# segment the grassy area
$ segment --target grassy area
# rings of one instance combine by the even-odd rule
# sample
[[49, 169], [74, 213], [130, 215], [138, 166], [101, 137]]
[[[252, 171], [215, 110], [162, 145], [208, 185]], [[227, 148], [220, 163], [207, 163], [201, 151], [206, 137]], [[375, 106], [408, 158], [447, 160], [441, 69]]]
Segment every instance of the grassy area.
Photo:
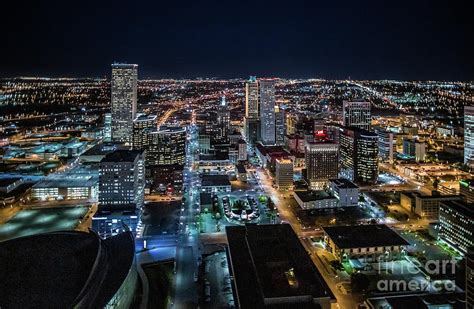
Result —
[[459, 257], [460, 255], [459, 253], [447, 244], [441, 241], [439, 241], [438, 240], [437, 245], [451, 256], [454, 257]]
[[162, 309], [169, 308], [171, 301], [171, 294], [173, 271], [174, 266], [173, 261], [167, 261], [165, 262], [155, 263], [143, 265], [143, 268], [148, 280], [149, 287], [149, 291], [148, 308], [155, 308]]
[[344, 269], [347, 273], [348, 274], [350, 275], [355, 272], [354, 268], [351, 266], [349, 262], [342, 262], [342, 265]]

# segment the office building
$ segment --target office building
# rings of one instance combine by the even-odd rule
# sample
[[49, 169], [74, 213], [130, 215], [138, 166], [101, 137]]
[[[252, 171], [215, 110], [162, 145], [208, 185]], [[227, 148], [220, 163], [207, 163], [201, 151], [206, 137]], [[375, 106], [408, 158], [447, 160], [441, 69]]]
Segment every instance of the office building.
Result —
[[464, 164], [469, 165], [474, 165], [474, 106], [465, 106], [464, 109]]
[[422, 161], [424, 161], [426, 157], [426, 147], [425, 142], [421, 141], [417, 139], [408, 138], [404, 138], [403, 141], [403, 153], [408, 156], [413, 157], [414, 157], [417, 162]]
[[248, 157], [247, 150], [247, 144], [244, 139], [240, 139], [237, 144], [238, 146], [238, 161], [247, 161]]
[[259, 94], [260, 128], [261, 133], [260, 136], [261, 142], [265, 145], [273, 145], [276, 143], [275, 112], [275, 87], [276, 79], [259, 79]]
[[313, 308], [328, 309], [337, 307], [336, 299], [327, 285], [321, 274], [314, 264], [289, 224], [265, 225], [251, 225], [243, 226], [227, 226], [226, 231], [228, 242], [228, 251], [229, 267], [234, 280], [235, 292], [234, 296], [236, 308]]
[[358, 205], [359, 197], [359, 187], [350, 181], [346, 179], [331, 179], [329, 185], [329, 190], [338, 200], [338, 207], [352, 207]]
[[145, 173], [144, 158], [143, 151], [135, 150], [118, 150], [106, 155], [101, 161], [99, 168], [99, 210], [106, 210], [139, 209], [143, 206], [144, 195]]
[[400, 205], [407, 210], [412, 212], [421, 218], [431, 220], [438, 220], [439, 216], [439, 210], [441, 202], [454, 201], [458, 201], [463, 199], [463, 197], [459, 195], [442, 195], [438, 193], [431, 195], [423, 195], [419, 192], [401, 192], [400, 195]]
[[279, 145], [283, 145], [285, 144], [286, 124], [286, 113], [285, 109], [280, 106], [276, 105], [275, 108], [275, 120], [276, 140], [276, 144]]
[[338, 199], [334, 196], [325, 191], [321, 190], [317, 190], [315, 191], [295, 191], [294, 198], [301, 209], [306, 210], [312, 210], [334, 208], [338, 208]]
[[147, 143], [147, 138], [148, 132], [152, 131], [157, 128], [157, 115], [149, 115], [141, 114], [136, 117], [133, 122], [133, 134], [132, 143], [133, 149], [140, 150], [145, 150]]
[[258, 119], [246, 118], [244, 119], [245, 131], [245, 139], [249, 145], [253, 146], [257, 145], [256, 144], [260, 139], [260, 120]]
[[133, 127], [133, 121], [136, 117], [137, 101], [137, 73], [138, 65], [134, 64], [113, 64], [112, 67], [111, 90], [111, 104], [112, 126], [112, 140], [115, 142], [128, 143], [132, 143]]
[[230, 112], [229, 107], [226, 102], [225, 97], [223, 96], [220, 104], [217, 108], [216, 113], [216, 118], [212, 120], [215, 121], [214, 135], [210, 137], [213, 141], [213, 144], [217, 144], [230, 143], [228, 138], [230, 127]]
[[340, 133], [340, 145], [339, 160], [340, 174], [341, 178], [345, 178], [358, 183], [376, 184], [378, 177], [378, 138], [377, 134], [362, 129], [352, 128], [341, 128]]
[[259, 85], [257, 80], [255, 76], [251, 76], [245, 85], [245, 90], [246, 94], [245, 101], [245, 117], [249, 119], [259, 119]]
[[370, 102], [357, 102], [343, 101], [343, 126], [348, 127], [353, 127], [370, 131], [371, 123], [371, 106]]
[[386, 261], [402, 259], [404, 249], [409, 243], [396, 232], [385, 225], [358, 225], [344, 226], [340, 226], [331, 226], [323, 227], [326, 249], [334, 255], [339, 261], [360, 260], [367, 262], [375, 262], [381, 259]]
[[104, 113], [104, 121], [103, 136], [103, 140], [105, 143], [109, 143], [112, 142], [112, 116], [110, 113], [106, 113], [105, 115]]
[[275, 184], [279, 190], [288, 190], [292, 188], [293, 186], [293, 163], [291, 159], [283, 158], [278, 158], [277, 160], [276, 158], [275, 171]]
[[312, 142], [306, 143], [305, 159], [306, 173], [306, 177], [308, 184], [313, 189], [322, 189], [327, 184], [329, 179], [337, 178], [338, 174], [338, 155], [339, 146], [335, 143], [329, 141], [327, 142]]
[[462, 180], [459, 182], [460, 186], [459, 185], [460, 190], [459, 194], [463, 196], [464, 196], [466, 202], [469, 203], [474, 203], [474, 179], [465, 179], [467, 180]]
[[203, 192], [212, 193], [227, 192], [231, 192], [231, 185], [229, 179], [227, 175], [218, 175], [204, 174], [201, 178], [201, 191]]
[[185, 165], [186, 128], [182, 127], [164, 125], [159, 127], [159, 129], [153, 131], [149, 131], [147, 135], [146, 162], [147, 166], [165, 165], [176, 164]]
[[75, 231], [65, 231], [33, 235], [0, 242], [0, 263], [6, 267], [0, 267], [0, 279], [1, 294], [0, 305], [4, 308], [130, 308], [134, 299], [139, 278], [136, 270], [135, 253], [135, 245], [133, 235], [129, 232], [122, 233], [110, 238], [102, 239], [97, 234]]
[[469, 248], [474, 246], [474, 209], [471, 205], [461, 201], [444, 201], [440, 203], [439, 210], [439, 229], [438, 238], [457, 250], [463, 254], [467, 254]]
[[394, 150], [395, 146], [394, 139], [394, 133], [392, 132], [387, 131], [381, 128], [377, 128], [376, 127], [375, 132], [378, 136], [378, 153], [380, 160], [388, 162], [393, 162], [394, 156]]

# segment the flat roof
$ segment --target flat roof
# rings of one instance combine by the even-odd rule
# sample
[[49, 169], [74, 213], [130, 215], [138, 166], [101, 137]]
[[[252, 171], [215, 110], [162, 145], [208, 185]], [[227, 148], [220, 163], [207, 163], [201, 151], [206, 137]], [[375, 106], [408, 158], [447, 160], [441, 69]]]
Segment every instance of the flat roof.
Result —
[[386, 225], [381, 224], [377, 225], [367, 224], [369, 225], [332, 226], [323, 227], [324, 232], [329, 236], [339, 249], [350, 248], [363, 248], [389, 246], [408, 245], [410, 244], [397, 233]]
[[0, 187], [5, 187], [10, 185], [22, 179], [21, 177], [14, 177], [12, 178], [0, 178]]
[[300, 200], [301, 199], [304, 202], [309, 202], [318, 200], [329, 199], [335, 199], [335, 197], [331, 195], [324, 191], [295, 191], [294, 194], [296, 194]]
[[260, 308], [265, 307], [264, 299], [272, 299], [277, 302], [276, 306], [284, 304], [289, 307], [306, 308], [320, 308], [312, 302], [314, 298], [326, 298], [335, 300], [334, 296], [297, 237], [290, 225], [286, 224], [270, 225], [259, 225], [251, 224], [244, 226], [227, 226], [226, 231], [232, 268], [237, 291], [240, 308]]
[[114, 152], [110, 153], [109, 153], [101, 160], [101, 164], [103, 162], [134, 162], [137, 156], [143, 154], [143, 151], [139, 150], [115, 150]]
[[229, 179], [230, 178], [226, 175], [202, 175], [201, 184], [201, 186], [229, 186], [231, 185]]
[[246, 173], [246, 169], [244, 165], [240, 164], [238, 164], [237, 166], [236, 164], [236, 168], [238, 172], [239, 173]]
[[447, 201], [442, 201], [441, 204], [451, 209], [453, 209], [457, 212], [461, 213], [469, 217], [474, 219], [474, 205], [465, 202], [461, 200], [451, 200]]
[[348, 180], [343, 178], [338, 178], [340, 179], [330, 179], [330, 182], [335, 184], [338, 188], [343, 188], [352, 189], [359, 188], [357, 185], [352, 182]]

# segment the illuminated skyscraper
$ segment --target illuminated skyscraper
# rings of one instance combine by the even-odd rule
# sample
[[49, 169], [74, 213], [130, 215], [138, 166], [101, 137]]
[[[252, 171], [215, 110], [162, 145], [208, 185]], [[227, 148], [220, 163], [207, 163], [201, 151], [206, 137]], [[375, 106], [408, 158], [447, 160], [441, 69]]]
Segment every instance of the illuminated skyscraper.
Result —
[[149, 115], [141, 114], [136, 117], [133, 122], [133, 136], [132, 143], [133, 149], [143, 150], [147, 144], [147, 136], [149, 131], [152, 131], [157, 128], [157, 115]]
[[378, 135], [374, 133], [361, 129], [353, 128], [341, 128], [339, 143], [340, 143], [339, 164], [341, 177], [357, 182], [376, 184], [378, 177]]
[[285, 143], [284, 136], [285, 138], [286, 130], [286, 111], [285, 109], [278, 106], [275, 106], [275, 118], [276, 138], [276, 144], [279, 145], [284, 145]]
[[343, 101], [343, 125], [347, 127], [353, 127], [367, 130], [370, 131], [371, 121], [371, 106], [370, 102], [355, 102]]
[[275, 114], [275, 79], [259, 79], [260, 115], [260, 130], [261, 134], [260, 139], [264, 145], [274, 145], [276, 142]]
[[257, 119], [259, 115], [259, 90], [258, 83], [255, 76], [251, 76], [247, 82], [246, 83], [246, 102], [245, 117], [249, 119]]
[[465, 106], [464, 109], [464, 164], [470, 165], [474, 165], [474, 106]]
[[111, 93], [112, 135], [113, 142], [132, 143], [133, 121], [136, 117], [137, 101], [137, 71], [138, 65], [134, 64], [112, 64]]
[[245, 89], [246, 93], [245, 110], [245, 119], [244, 123], [245, 127], [245, 137], [247, 141], [250, 145], [254, 145], [260, 138], [260, 132], [259, 109], [259, 86], [255, 76], [251, 76], [246, 83]]
[[338, 174], [338, 153], [339, 145], [333, 142], [308, 142], [306, 145], [305, 155], [306, 171], [306, 178], [309, 184], [312, 189], [322, 189], [329, 181], [329, 179], [337, 178]]
[[217, 115], [216, 123], [214, 140], [218, 143], [224, 143], [228, 142], [228, 137], [230, 126], [230, 111], [225, 99], [225, 96], [223, 96], [220, 104], [217, 109], [216, 115]]

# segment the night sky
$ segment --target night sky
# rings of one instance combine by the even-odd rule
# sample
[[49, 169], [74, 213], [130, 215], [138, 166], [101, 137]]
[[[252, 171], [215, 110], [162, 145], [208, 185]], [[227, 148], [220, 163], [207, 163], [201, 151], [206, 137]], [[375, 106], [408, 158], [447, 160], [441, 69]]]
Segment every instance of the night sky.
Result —
[[250, 75], [301, 78], [316, 77], [327, 78], [433, 80], [474, 80], [474, 19], [466, 1], [384, 1], [254, 1], [125, 1], [46, 1], [2, 1], [0, 21], [2, 31], [1, 37], [0, 77], [23, 76], [39, 76], [102, 77], [110, 75], [110, 64], [115, 61], [139, 64], [140, 78], [182, 77], [246, 77]]

